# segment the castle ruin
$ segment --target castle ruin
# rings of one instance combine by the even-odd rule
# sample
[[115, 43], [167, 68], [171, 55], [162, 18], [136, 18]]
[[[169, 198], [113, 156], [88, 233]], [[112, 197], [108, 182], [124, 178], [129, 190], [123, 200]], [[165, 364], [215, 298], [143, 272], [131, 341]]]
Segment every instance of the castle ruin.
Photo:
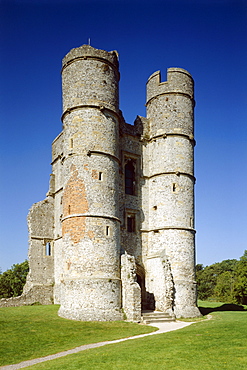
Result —
[[186, 70], [179, 68], [168, 68], [166, 81], [162, 83], [159, 71], [152, 74], [147, 82], [146, 117], [137, 116], [133, 126], [126, 123], [119, 108], [119, 85], [118, 53], [95, 49], [87, 44], [70, 51], [63, 60], [62, 69], [63, 110], [62, 118], [63, 130], [52, 143], [52, 171], [49, 188], [46, 199], [33, 205], [28, 215], [30, 269], [23, 295], [27, 299], [45, 304], [60, 303], [59, 316], [76, 320], [121, 320], [124, 316], [133, 321], [140, 321], [142, 310], [155, 310], [165, 312], [178, 318], [200, 316], [196, 304], [194, 206], [194, 104], [193, 79]]

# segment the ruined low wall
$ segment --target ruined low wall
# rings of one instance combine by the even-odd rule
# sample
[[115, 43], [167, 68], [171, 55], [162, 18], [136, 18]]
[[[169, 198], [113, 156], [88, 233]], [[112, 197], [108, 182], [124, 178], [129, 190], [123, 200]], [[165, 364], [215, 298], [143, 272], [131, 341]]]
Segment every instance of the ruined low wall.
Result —
[[125, 315], [126, 313], [127, 320], [135, 322], [140, 322], [141, 318], [141, 289], [139, 285], [136, 280], [136, 269], [135, 258], [126, 253], [121, 256], [121, 269], [122, 291], [122, 304]]
[[0, 299], [0, 307], [14, 307], [26, 305], [31, 305], [35, 303], [39, 303], [43, 305], [46, 305], [53, 304], [53, 285], [39, 285], [41, 286], [36, 286], [32, 288], [27, 292], [23, 293], [21, 296], [8, 298], [4, 298]]

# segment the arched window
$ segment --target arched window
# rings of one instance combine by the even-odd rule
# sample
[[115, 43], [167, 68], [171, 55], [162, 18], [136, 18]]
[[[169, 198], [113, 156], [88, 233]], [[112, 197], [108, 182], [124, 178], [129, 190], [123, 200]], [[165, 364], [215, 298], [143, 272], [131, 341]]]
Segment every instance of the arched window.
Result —
[[126, 164], [125, 167], [125, 192], [126, 194], [135, 195], [135, 161], [132, 159], [128, 159]]

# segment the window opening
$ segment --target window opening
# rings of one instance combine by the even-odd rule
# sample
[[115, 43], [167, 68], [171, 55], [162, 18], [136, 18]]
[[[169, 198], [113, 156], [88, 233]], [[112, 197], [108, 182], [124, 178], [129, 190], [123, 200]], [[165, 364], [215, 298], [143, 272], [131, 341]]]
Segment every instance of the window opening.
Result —
[[110, 234], [110, 226], [106, 226], [106, 236], [109, 236]]
[[68, 209], [68, 214], [72, 213], [71, 212], [71, 206], [69, 204]]
[[130, 232], [135, 232], [135, 215], [133, 214], [131, 215], [127, 215], [127, 231]]
[[125, 166], [125, 193], [131, 195], [135, 195], [135, 161], [132, 159], [128, 159], [128, 160]]
[[176, 183], [173, 183], [173, 192], [176, 192], [177, 188], [177, 187]]
[[103, 179], [103, 173], [101, 172], [99, 172], [98, 177], [98, 178], [101, 182]]
[[51, 256], [51, 243], [49, 242], [46, 243], [45, 255], [47, 256]]
[[70, 147], [72, 150], [73, 146], [73, 138], [70, 138]]

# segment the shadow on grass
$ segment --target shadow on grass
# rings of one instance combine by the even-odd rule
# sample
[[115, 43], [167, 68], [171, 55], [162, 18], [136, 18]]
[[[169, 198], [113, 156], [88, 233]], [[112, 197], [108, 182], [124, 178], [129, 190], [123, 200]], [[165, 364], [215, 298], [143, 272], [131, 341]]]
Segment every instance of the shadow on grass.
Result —
[[204, 316], [211, 313], [211, 312], [224, 311], [246, 311], [247, 313], [247, 309], [246, 309], [241, 305], [234, 304], [228, 303], [230, 304], [224, 304], [218, 307], [202, 307], [200, 306], [198, 307], [201, 314]]

